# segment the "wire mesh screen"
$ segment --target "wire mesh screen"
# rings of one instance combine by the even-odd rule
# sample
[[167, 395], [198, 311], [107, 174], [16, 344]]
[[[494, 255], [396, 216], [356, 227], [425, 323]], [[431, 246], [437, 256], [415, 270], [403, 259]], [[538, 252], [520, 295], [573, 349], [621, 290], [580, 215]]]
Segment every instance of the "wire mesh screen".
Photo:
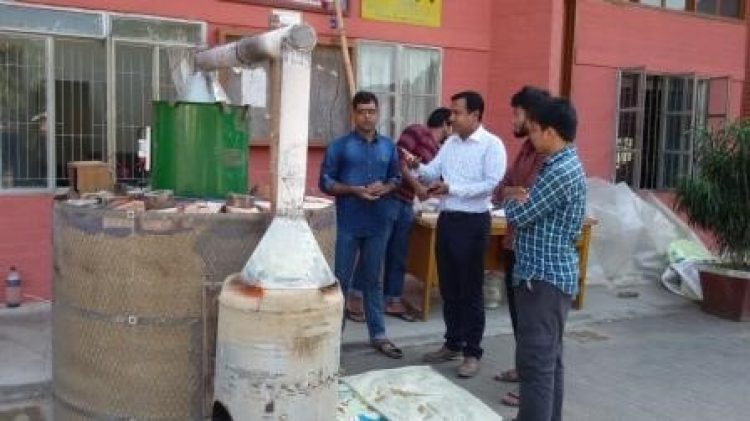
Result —
[[[60, 203], [55, 206], [54, 219], [53, 383], [55, 420], [111, 419], [194, 420], [209, 415], [212, 404], [218, 298], [221, 285], [227, 276], [240, 270], [259, 242], [271, 219], [269, 214], [240, 214], [194, 215], [148, 212], [135, 214], [97, 209], [83, 209]], [[308, 221], [328, 261], [332, 262], [335, 231], [334, 207], [330, 205], [325, 208], [307, 211]]]
[[142, 137], [146, 126], [151, 126], [151, 102], [154, 98], [153, 77], [153, 47], [149, 46], [128, 44], [117, 44], [115, 48], [116, 73], [116, 91], [115, 95], [117, 104], [116, 115], [116, 168], [118, 180], [128, 183], [137, 183], [144, 180], [146, 175], [144, 167], [137, 156], [138, 139]]
[[170, 70], [169, 51], [186, 51], [185, 49], [123, 43], [118, 43], [115, 48], [116, 118], [116, 168], [118, 181], [132, 184], [144, 183], [147, 175], [144, 163], [138, 156], [138, 140], [145, 136], [145, 130], [152, 125], [152, 101], [157, 99], [176, 100], [177, 94]]
[[0, 35], [0, 173], [1, 181], [0, 188], [25, 187], [47, 187], [47, 156], [46, 81], [46, 48], [43, 40]]
[[105, 45], [103, 41], [89, 40], [56, 40], [55, 45], [55, 108], [56, 176], [58, 185], [68, 185], [67, 163], [73, 161], [107, 161], [107, 115]]

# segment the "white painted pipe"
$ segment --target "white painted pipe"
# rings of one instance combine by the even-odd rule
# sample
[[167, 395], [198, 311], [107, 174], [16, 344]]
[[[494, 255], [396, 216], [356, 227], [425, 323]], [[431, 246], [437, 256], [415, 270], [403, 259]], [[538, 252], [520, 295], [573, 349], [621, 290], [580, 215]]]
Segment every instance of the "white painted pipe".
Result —
[[282, 45], [286, 45], [294, 51], [304, 51], [311, 52], [318, 40], [315, 31], [311, 26], [304, 24], [284, 27], [257, 35], [243, 37], [237, 41], [205, 50], [195, 54], [195, 66], [197, 70], [206, 71], [211, 71], [229, 67], [248, 66], [269, 59], [280, 58]]
[[279, 134], [276, 175], [275, 207], [277, 215], [290, 216], [301, 216], [305, 191], [308, 143], [308, 120], [310, 104], [311, 66], [311, 53], [297, 51], [285, 46], [282, 50], [281, 63], [281, 79], [278, 135]]

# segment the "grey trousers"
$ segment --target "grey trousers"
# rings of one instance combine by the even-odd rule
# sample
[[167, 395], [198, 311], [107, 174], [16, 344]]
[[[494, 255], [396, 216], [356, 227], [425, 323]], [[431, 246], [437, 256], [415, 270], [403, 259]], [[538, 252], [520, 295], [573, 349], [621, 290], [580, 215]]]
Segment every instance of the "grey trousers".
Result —
[[543, 281], [532, 281], [516, 286], [515, 295], [517, 311], [517, 325], [516, 338], [517, 342], [516, 365], [520, 378], [520, 404], [517, 421], [558, 421], [562, 419], [562, 412], [564, 385], [563, 348], [563, 335], [566, 319], [572, 303], [572, 298], [550, 283]]

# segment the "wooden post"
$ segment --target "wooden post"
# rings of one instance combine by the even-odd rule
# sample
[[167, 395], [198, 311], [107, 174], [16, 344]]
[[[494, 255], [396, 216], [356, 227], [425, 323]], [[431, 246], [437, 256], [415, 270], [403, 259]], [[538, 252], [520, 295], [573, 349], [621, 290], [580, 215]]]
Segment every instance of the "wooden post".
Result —
[[356, 87], [348, 45], [340, 0], [334, 0], [334, 4], [336, 15], [336, 21], [339, 34], [341, 47], [350, 95], [352, 99], [356, 92]]

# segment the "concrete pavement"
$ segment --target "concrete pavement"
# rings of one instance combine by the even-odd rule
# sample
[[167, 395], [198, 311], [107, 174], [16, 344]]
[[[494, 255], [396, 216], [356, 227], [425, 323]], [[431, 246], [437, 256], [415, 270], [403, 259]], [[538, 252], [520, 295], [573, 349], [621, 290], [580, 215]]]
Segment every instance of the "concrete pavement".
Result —
[[[746, 398], [750, 383], [750, 324], [729, 322], [701, 313], [698, 306], [666, 292], [658, 285], [650, 284], [627, 288], [640, 294], [637, 298], [617, 298], [618, 290], [600, 286], [589, 287], [584, 310], [571, 312], [566, 343], [566, 360], [568, 372], [566, 419], [581, 420], [641, 419], [648, 420], [748, 419], [750, 400]], [[10, 409], [27, 411], [29, 419], [38, 419], [40, 408], [44, 419], [49, 419], [50, 333], [48, 304], [33, 304], [14, 310], [0, 310], [0, 420]], [[349, 373], [418, 363], [421, 354], [441, 341], [444, 327], [440, 313], [440, 303], [436, 298], [430, 319], [426, 322], [409, 323], [388, 316], [387, 325], [390, 336], [406, 350], [406, 358], [401, 361], [390, 360], [374, 352], [367, 344], [366, 330], [363, 324], [348, 323], [345, 330], [342, 363]], [[513, 356], [513, 345], [507, 308], [502, 307], [487, 312], [486, 351], [481, 374], [476, 378], [465, 381], [455, 380], [504, 416], [514, 415], [515, 411], [498, 404], [500, 394], [512, 389], [515, 385], [502, 385], [490, 379], [495, 371], [510, 367]], [[436, 366], [446, 377], [453, 379], [454, 364]]]
[[[667, 314], [591, 323], [572, 323], [567, 332], [565, 342], [566, 386], [564, 419], [577, 421], [660, 420], [691, 421], [708, 420], [737, 421], [750, 419], [750, 324], [727, 321], [702, 313], [697, 307], [689, 306]], [[458, 379], [455, 375], [456, 361], [433, 366], [446, 377], [465, 388], [507, 419], [513, 419], [517, 410], [499, 404], [500, 395], [516, 389], [517, 385], [495, 382], [491, 377], [498, 371], [512, 366], [514, 343], [511, 335], [486, 337], [484, 343], [485, 353], [480, 374], [470, 380]], [[435, 349], [435, 345], [405, 347], [406, 358], [400, 361], [388, 359], [364, 348], [343, 353], [342, 364], [350, 375], [370, 370], [419, 364], [422, 353]]]

